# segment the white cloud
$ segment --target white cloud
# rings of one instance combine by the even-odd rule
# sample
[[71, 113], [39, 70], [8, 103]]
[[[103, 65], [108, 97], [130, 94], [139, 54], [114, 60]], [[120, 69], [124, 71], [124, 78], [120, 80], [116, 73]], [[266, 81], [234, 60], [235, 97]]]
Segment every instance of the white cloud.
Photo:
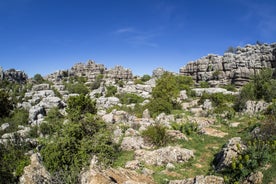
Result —
[[159, 31], [141, 31], [137, 29], [130, 27], [126, 27], [118, 29], [114, 32], [117, 36], [120, 36], [123, 40], [124, 41], [131, 45], [136, 47], [140, 46], [157, 47], [158, 47], [158, 45], [155, 41], [154, 39], [160, 34]]

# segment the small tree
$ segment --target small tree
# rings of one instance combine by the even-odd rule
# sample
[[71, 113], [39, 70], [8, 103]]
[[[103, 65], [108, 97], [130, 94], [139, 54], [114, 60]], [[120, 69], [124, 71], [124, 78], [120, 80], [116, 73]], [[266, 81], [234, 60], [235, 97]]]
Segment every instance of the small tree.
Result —
[[13, 105], [11, 99], [10, 101], [8, 93], [2, 90], [0, 90], [0, 105], [1, 103], [0, 108], [0, 118], [2, 118], [8, 116], [12, 109], [13, 109]]
[[34, 80], [36, 84], [40, 84], [46, 81], [44, 79], [40, 74], [35, 74], [33, 78], [33, 80]]
[[68, 99], [67, 103], [67, 107], [66, 112], [68, 113], [68, 117], [72, 120], [77, 120], [75, 121], [82, 119], [84, 114], [89, 113], [96, 114], [97, 110], [96, 109], [95, 101], [92, 101], [90, 97], [89, 96], [85, 96], [82, 94], [78, 96], [72, 96]]

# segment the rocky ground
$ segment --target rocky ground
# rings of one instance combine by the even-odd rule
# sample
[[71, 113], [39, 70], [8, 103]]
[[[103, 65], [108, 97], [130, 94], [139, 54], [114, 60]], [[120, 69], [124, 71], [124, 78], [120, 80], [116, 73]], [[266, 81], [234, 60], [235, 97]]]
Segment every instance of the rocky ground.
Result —
[[[121, 154], [109, 168], [101, 167], [96, 155], [92, 157], [89, 166], [84, 168], [79, 175], [79, 182], [83, 184], [95, 184], [122, 183], [126, 184], [159, 183], [182, 184], [202, 183], [209, 184], [229, 183], [222, 172], [233, 165], [234, 160], [238, 160], [241, 154], [248, 149], [242, 139], [249, 134], [258, 134], [258, 130], [252, 128], [263, 119], [262, 111], [272, 104], [264, 101], [247, 101], [243, 111], [235, 114], [229, 118], [228, 111], [220, 113], [215, 113], [216, 106], [212, 100], [201, 98], [206, 94], [212, 95], [217, 93], [234, 96], [239, 95], [239, 90], [232, 91], [219, 87], [219, 85], [232, 83], [240, 87], [249, 81], [249, 76], [264, 67], [275, 67], [275, 54], [276, 44], [252, 45], [248, 45], [244, 48], [238, 48], [236, 53], [227, 53], [223, 56], [210, 55], [188, 64], [180, 70], [180, 74], [191, 75], [200, 87], [199, 81], [207, 81], [211, 86], [207, 88], [193, 87], [192, 91], [194, 95], [190, 96], [186, 90], [180, 91], [177, 100], [182, 108], [170, 114], [160, 113], [157, 117], [152, 117], [148, 109], [143, 110], [141, 117], [125, 108], [132, 109], [138, 104], [143, 107], [148, 104], [157, 81], [165, 71], [160, 68], [154, 71], [149, 80], [141, 82], [141, 77], [135, 77], [130, 70], [117, 65], [114, 69], [107, 69], [102, 65], [89, 60], [86, 64], [79, 63], [68, 70], [56, 72], [45, 77], [43, 82], [37, 84], [31, 79], [27, 79], [26, 74], [14, 70], [0, 71], [0, 80], [6, 79], [23, 84], [33, 84], [24, 93], [22, 100], [18, 102], [17, 107], [28, 111], [28, 125], [19, 125], [15, 132], [6, 131], [13, 122], [3, 122], [0, 128], [1, 132], [0, 144], [8, 144], [14, 140], [17, 135], [25, 141], [36, 146], [35, 150], [30, 150], [26, 154], [30, 156], [30, 164], [24, 168], [23, 174], [20, 178], [20, 183], [59, 183], [59, 181], [53, 181], [52, 176], [43, 163], [43, 159], [39, 152], [39, 140], [46, 137], [39, 132], [37, 138], [30, 138], [30, 133], [33, 128], [47, 122], [45, 119], [51, 109], [56, 108], [66, 117], [67, 100], [72, 96], [76, 96], [80, 94], [69, 92], [67, 84], [70, 78], [82, 77], [86, 79], [83, 83], [89, 90], [87, 95], [96, 102], [97, 114], [107, 124], [113, 127], [113, 141], [119, 145]], [[157, 146], [148, 141], [143, 133], [147, 128], [156, 125], [161, 125], [165, 130], [171, 141], [167, 145]], [[253, 172], [244, 179], [242, 183], [263, 183], [263, 171], [268, 169], [272, 166], [268, 164]], [[122, 104], [119, 94], [134, 94], [143, 100], [138, 103]], [[109, 96], [107, 86], [116, 86], [116, 91], [114, 95]], [[222, 106], [227, 107], [233, 105], [230, 101]], [[97, 87], [93, 87], [97, 83]]]

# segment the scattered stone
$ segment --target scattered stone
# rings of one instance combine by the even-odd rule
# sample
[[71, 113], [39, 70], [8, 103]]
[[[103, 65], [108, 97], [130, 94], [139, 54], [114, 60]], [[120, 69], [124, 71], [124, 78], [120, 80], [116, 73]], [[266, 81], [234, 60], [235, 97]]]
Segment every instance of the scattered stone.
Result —
[[175, 169], [175, 167], [172, 163], [168, 163], [166, 166], [166, 170], [169, 170], [170, 171]]
[[173, 139], [179, 140], [183, 140], [188, 141], [188, 139], [183, 133], [178, 130], [167, 130], [166, 132], [168, 136], [169, 136]]

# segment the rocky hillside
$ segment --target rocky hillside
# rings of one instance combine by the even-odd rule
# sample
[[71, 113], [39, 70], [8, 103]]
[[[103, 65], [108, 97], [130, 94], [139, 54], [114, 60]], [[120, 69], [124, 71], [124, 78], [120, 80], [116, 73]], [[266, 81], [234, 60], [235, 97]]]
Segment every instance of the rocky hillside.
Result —
[[[70, 69], [56, 72], [43, 78], [39, 74], [30, 80], [24, 73], [14, 70], [2, 71], [0, 82], [1, 87], [0, 94], [0, 183], [17, 183], [28, 184], [55, 183], [108, 184], [112, 183], [129, 184], [152, 184], [156, 183], [183, 184], [211, 184], [234, 183], [255, 184], [276, 182], [276, 123], [276, 82], [274, 78], [275, 44], [268, 45], [264, 44], [237, 49], [236, 53], [228, 53], [223, 56], [208, 56], [182, 68], [180, 74], [174, 74], [159, 68], [153, 71], [152, 76], [133, 77], [132, 71], [119, 66], [109, 69], [92, 61], [76, 64]], [[208, 81], [213, 87], [200, 86], [194, 82]], [[237, 77], [237, 71], [247, 72]], [[229, 87], [229, 82], [237, 85], [239, 89], [234, 86]], [[251, 72], [256, 75], [249, 81]], [[214, 87], [220, 84], [225, 84], [220, 87]]]
[[213, 86], [229, 84], [233, 84], [237, 86], [241, 86], [248, 82], [251, 76], [255, 74], [260, 70], [267, 67], [272, 68], [276, 68], [276, 43], [271, 44], [267, 44], [247, 45], [244, 47], [238, 47], [231, 52], [227, 52], [222, 56], [210, 54], [195, 61], [189, 63], [181, 68], [179, 72], [184, 75], [192, 76], [194, 80], [198, 82], [202, 81], [206, 81]]

